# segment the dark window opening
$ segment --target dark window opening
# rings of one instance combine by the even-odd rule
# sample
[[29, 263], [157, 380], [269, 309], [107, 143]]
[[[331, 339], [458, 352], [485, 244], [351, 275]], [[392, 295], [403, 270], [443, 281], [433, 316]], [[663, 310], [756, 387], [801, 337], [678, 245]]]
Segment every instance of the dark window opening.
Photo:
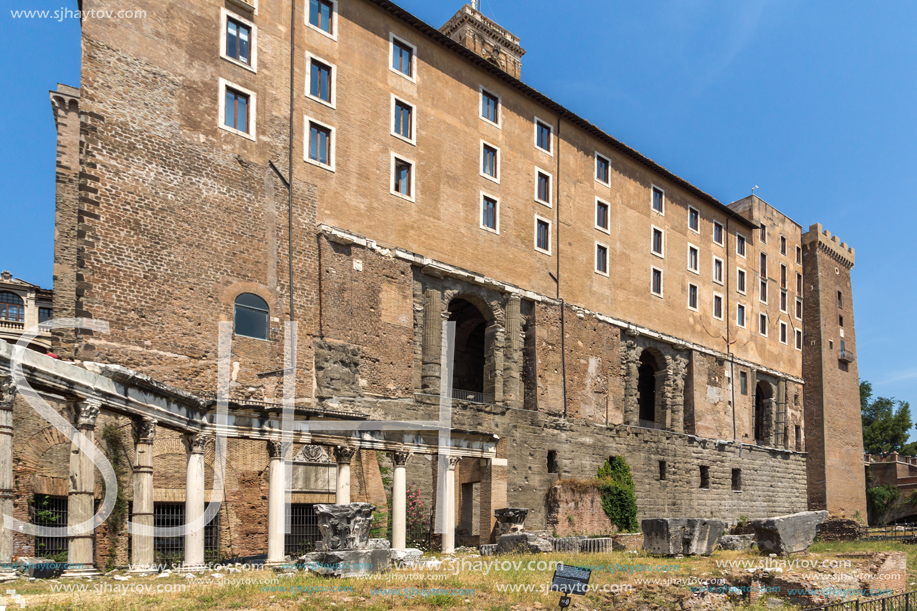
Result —
[[497, 162], [498, 153], [496, 149], [485, 144], [483, 145], [482, 168], [483, 173], [496, 179], [498, 173]]
[[596, 227], [607, 230], [609, 227], [609, 207], [607, 203], [597, 202], [596, 213]]
[[547, 465], [548, 473], [559, 473], [559, 466], [557, 460], [557, 450], [549, 450], [547, 456]]
[[709, 470], [709, 466], [700, 466], [700, 489], [710, 489]]
[[[184, 561], [184, 536], [174, 537], [154, 537], [154, 557], [157, 564], [175, 565], [180, 564]], [[154, 527], [179, 527], [185, 524], [185, 503], [154, 503]], [[205, 562], [216, 562], [219, 558], [219, 513], [204, 527], [204, 550]]]
[[235, 335], [267, 340], [269, 333], [269, 308], [267, 303], [259, 296], [249, 293], [243, 293], [235, 299]]
[[53, 318], [53, 312], [52, 308], [39, 307], [39, 323], [43, 323], [48, 321]]
[[844, 326], [844, 321], [843, 316], [839, 316], [839, 326], [842, 327]]
[[608, 184], [609, 180], [609, 161], [602, 157], [597, 156], [596, 161], [596, 177], [600, 182]]
[[332, 157], [331, 144], [332, 138], [330, 129], [319, 125], [315, 123], [310, 123], [310, 131], [309, 136], [310, 140], [309, 151], [309, 158], [314, 161], [323, 165], [331, 165], [331, 155]]
[[769, 386], [762, 382], [757, 384], [754, 399], [754, 438], [759, 444], [765, 440], [765, 429], [764, 425], [765, 413], [765, 404], [771, 397]]
[[667, 478], [667, 463], [664, 461], [659, 461], [659, 480], [664, 482]]
[[748, 395], [748, 377], [747, 372], [742, 371], [744, 372], [740, 372], [740, 391], [742, 395]]
[[321, 540], [321, 534], [318, 528], [318, 523], [313, 504], [294, 503], [289, 506], [290, 516], [290, 532], [285, 534], [285, 555], [296, 556], [315, 551], [315, 544]]
[[[31, 518], [32, 524], [51, 527], [66, 527], [68, 519], [68, 498], [36, 494], [33, 498]], [[34, 541], [35, 547], [35, 555], [41, 557], [63, 562], [67, 561], [68, 545], [68, 540], [67, 536], [59, 537], [46, 537], [36, 536]]]
[[837, 306], [840, 308], [844, 307], [843, 306], [843, 295], [841, 291], [837, 291]]
[[546, 251], [550, 251], [550, 226], [548, 222], [538, 219], [536, 229], [536, 247], [541, 250]]
[[550, 177], [543, 173], [539, 172], [537, 178], [537, 194], [538, 200], [547, 203], [551, 203]]
[[797, 452], [802, 452], [802, 431], [801, 426], [797, 425], [795, 427], [795, 447]]
[[394, 162], [394, 188], [395, 192], [411, 198], [411, 183], [412, 163], [396, 158]]
[[455, 322], [455, 346], [453, 378], [453, 387], [456, 392], [463, 391], [478, 393], [484, 393], [485, 343], [485, 331], [487, 323], [480, 311], [475, 305], [461, 298], [456, 298], [451, 301], [448, 308], [449, 314], [449, 320]]
[[497, 201], [492, 198], [483, 195], [482, 212], [482, 225], [487, 228], [496, 231], [497, 229]]
[[732, 469], [732, 491], [741, 491], [742, 487], [741, 478], [741, 469]]
[[648, 351], [644, 350], [641, 355], [640, 360], [640, 365], [638, 371], [638, 390], [639, 420], [651, 425], [655, 423], [656, 417], [656, 378], [659, 368], [655, 357]]

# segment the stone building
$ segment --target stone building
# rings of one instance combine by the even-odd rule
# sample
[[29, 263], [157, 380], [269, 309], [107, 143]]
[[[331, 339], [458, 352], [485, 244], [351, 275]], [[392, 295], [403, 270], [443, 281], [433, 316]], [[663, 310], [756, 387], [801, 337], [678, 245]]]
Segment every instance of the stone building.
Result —
[[9, 343], [17, 343], [23, 334], [32, 330], [33, 337], [28, 341], [28, 347], [43, 354], [48, 352], [51, 347], [51, 332], [43, 324], [53, 318], [52, 299], [52, 291], [14, 277], [9, 271], [3, 271], [0, 275], [0, 339]]
[[[395, 545], [402, 545], [405, 485], [418, 486], [428, 507], [445, 498], [443, 545], [488, 541], [494, 529], [494, 508], [530, 507], [529, 527], [546, 526], [546, 492], [561, 478], [591, 478], [606, 457], [623, 454], [633, 470], [641, 516], [760, 517], [814, 508], [865, 516], [859, 419], [850, 419], [858, 401], [850, 276], [854, 252], [814, 225], [808, 231], [754, 195], [727, 206], [519, 80], [523, 51], [517, 38], [467, 5], [440, 32], [387, 0], [312, 0], [301, 2], [83, 0], [83, 10], [146, 10], [146, 19], [95, 19], [82, 22], [82, 86], [50, 92], [58, 138], [54, 308], [57, 316], [87, 318], [94, 328], [55, 329], [55, 349], [66, 363], [31, 355], [24, 376], [53, 407], [100, 443], [120, 468], [121, 520], [169, 525], [204, 514], [205, 504], [224, 499], [206, 532], [172, 542], [124, 532], [112, 521], [89, 538], [61, 542], [83, 564], [150, 560], [153, 547], [199, 563], [206, 555], [282, 557], [308, 543], [312, 502], [354, 499], [392, 505]], [[92, 465], [66, 460], [72, 441], [33, 414], [22, 398], [13, 401], [14, 515], [27, 522], [37, 503], [51, 504], [70, 523], [87, 516], [104, 489], [85, 475]], [[291, 533], [283, 536], [283, 457], [292, 458]], [[291, 447], [280, 444], [283, 398], [296, 414]], [[217, 477], [218, 431], [228, 432], [226, 473]], [[451, 402], [448, 445], [440, 446], [441, 404]], [[15, 534], [14, 554], [34, 553], [36, 538]], [[225, 495], [210, 491], [215, 478], [225, 481]], [[0, 368], [14, 356], [4, 348]]]

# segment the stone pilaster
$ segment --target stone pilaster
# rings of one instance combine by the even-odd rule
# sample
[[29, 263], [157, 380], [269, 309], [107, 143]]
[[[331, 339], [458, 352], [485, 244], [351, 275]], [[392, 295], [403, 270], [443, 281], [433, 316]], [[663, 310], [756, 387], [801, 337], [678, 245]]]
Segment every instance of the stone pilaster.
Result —
[[185, 519], [186, 531], [184, 539], [185, 546], [183, 570], [190, 571], [202, 570], [204, 564], [205, 556], [205, 524], [194, 524], [204, 515], [205, 507], [205, 468], [204, 453], [207, 442], [207, 436], [202, 433], [186, 435], [185, 440], [187, 451], [187, 462], [185, 500]]
[[339, 445], [335, 447], [334, 453], [337, 466], [337, 480], [335, 504], [340, 505], [350, 504], [351, 500], [351, 461], [357, 449], [356, 447]]
[[[152, 530], [154, 526], [153, 481], [153, 445], [156, 429], [156, 421], [150, 418], [134, 421], [135, 458], [133, 469], [133, 500], [131, 521], [145, 530]], [[152, 532], [131, 532], [132, 553], [131, 562], [134, 565], [130, 572], [137, 574], [148, 574], [154, 572], [154, 537]]]
[[393, 452], [392, 457], [394, 465], [392, 503], [392, 549], [404, 549], [406, 545], [406, 465], [411, 455], [409, 451], [403, 450]]
[[522, 373], [524, 339], [522, 327], [521, 300], [518, 295], [511, 295], [507, 300], [505, 308], [506, 324], [504, 345], [503, 378], [503, 400], [509, 407], [523, 408]]
[[[94, 503], [95, 481], [94, 465], [89, 454], [80, 450], [78, 443], [75, 438], [71, 443], [70, 470], [68, 497], [68, 527], [72, 527], [90, 520], [94, 514]], [[68, 540], [68, 569], [60, 576], [64, 578], [92, 577], [99, 574], [94, 565], [93, 535], [90, 531], [79, 535], [69, 535]], [[94, 445], [94, 436], [97, 419], [100, 413], [101, 403], [98, 399], [91, 398], [77, 403], [75, 409], [76, 428], [86, 439], [90, 445]]]
[[267, 445], [270, 458], [269, 475], [268, 540], [267, 563], [271, 565], [279, 565], [285, 561], [285, 542], [286, 482], [284, 475], [284, 464], [283, 445], [281, 441], [270, 440]]
[[442, 553], [447, 554], [452, 554], [455, 549], [456, 508], [455, 507], [456, 500], [455, 491], [455, 470], [460, 459], [459, 456], [450, 455], [448, 458], [448, 466], [445, 476], [445, 489], [446, 495], [444, 513], [445, 511], [444, 530], [442, 537]]
[[636, 342], [630, 340], [624, 341], [622, 352], [622, 375], [624, 382], [624, 392], [623, 423], [626, 425], [637, 426], [639, 422], [638, 381], [638, 370], [637, 347]]
[[11, 376], [1, 376], [0, 381], [0, 582], [11, 581], [18, 578], [18, 574], [11, 567], [13, 547], [13, 531], [8, 529], [4, 525], [6, 515], [13, 516], [13, 487], [14, 481], [12, 459], [13, 426], [12, 419], [14, 402], [17, 393], [17, 389]]
[[483, 392], [492, 396], [494, 403], [502, 403], [503, 397], [504, 329], [496, 322], [492, 322], [485, 328], [485, 352], [484, 385]]
[[669, 420], [667, 428], [672, 431], [680, 433], [684, 432], [684, 400], [685, 382], [688, 360], [679, 354], [668, 359], [668, 373], [666, 398]]
[[786, 380], [779, 380], [777, 387], [777, 411], [775, 437], [776, 446], [784, 449], [788, 449], [787, 412], [787, 384]]
[[443, 300], [442, 295], [439, 291], [432, 289], [427, 289], [425, 293], [423, 324], [422, 363], [422, 390], [423, 394], [440, 395], [441, 358], [442, 344]]

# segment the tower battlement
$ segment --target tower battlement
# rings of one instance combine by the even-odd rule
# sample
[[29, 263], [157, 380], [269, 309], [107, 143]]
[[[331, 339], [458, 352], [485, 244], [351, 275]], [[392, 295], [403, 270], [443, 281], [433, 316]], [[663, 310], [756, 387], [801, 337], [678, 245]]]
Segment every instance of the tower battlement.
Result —
[[810, 226], [809, 231], [803, 234], [802, 238], [804, 245], [816, 244], [836, 260], [845, 265], [848, 269], [854, 267], [855, 261], [855, 250], [844, 242], [839, 241], [838, 237], [830, 232], [824, 229], [821, 224], [817, 223]]

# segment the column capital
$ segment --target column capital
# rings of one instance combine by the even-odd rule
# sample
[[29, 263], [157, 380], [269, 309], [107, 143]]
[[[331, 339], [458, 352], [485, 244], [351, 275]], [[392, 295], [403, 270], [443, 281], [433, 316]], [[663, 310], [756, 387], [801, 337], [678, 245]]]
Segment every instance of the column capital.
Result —
[[90, 398], [78, 402], [76, 406], [76, 412], [77, 428], [83, 430], [90, 430], [95, 429], [96, 423], [101, 407], [101, 401], [96, 398]]
[[448, 455], [448, 470], [454, 471], [458, 464], [461, 459], [461, 456], [455, 455]]
[[188, 434], [184, 436], [184, 442], [187, 450], [193, 454], [203, 454], [205, 449], [208, 438], [206, 434], [202, 433], [194, 433], [192, 434]]
[[413, 454], [410, 450], [404, 449], [402, 450], [397, 450], [392, 452], [392, 458], [395, 466], [405, 467], [407, 462]]
[[15, 383], [11, 375], [2, 375], [0, 378], [0, 410], [4, 410], [8, 411], [12, 410], [14, 401], [18, 391]]
[[267, 440], [267, 447], [270, 459], [283, 459], [285, 454], [289, 452], [290, 443], [285, 449], [283, 441], [278, 440]]
[[353, 456], [358, 448], [355, 446], [349, 446], [339, 445], [334, 448], [335, 459], [338, 464], [350, 464]]
[[133, 424], [133, 430], [135, 443], [140, 444], [152, 444], [154, 441], [157, 421], [153, 418], [146, 417], [135, 420]]

